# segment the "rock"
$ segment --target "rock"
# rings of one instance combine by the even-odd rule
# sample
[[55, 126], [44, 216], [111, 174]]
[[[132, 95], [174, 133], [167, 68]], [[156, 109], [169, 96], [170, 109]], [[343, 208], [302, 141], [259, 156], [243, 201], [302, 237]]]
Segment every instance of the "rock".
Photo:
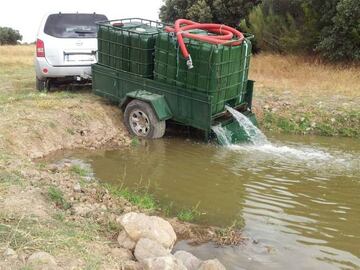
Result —
[[121, 269], [124, 270], [142, 270], [144, 269], [142, 264], [138, 262], [132, 261], [126, 261], [120, 266], [122, 266]]
[[150, 258], [167, 256], [171, 254], [170, 253], [169, 250], [165, 249], [162, 245], [157, 242], [150, 239], [145, 238], [141, 238], [137, 243], [136, 245], [134, 254], [136, 259], [140, 262], [142, 262], [146, 259]]
[[27, 267], [28, 265], [31, 269], [38, 270], [50, 270], [57, 269], [57, 264], [53, 256], [46, 252], [39, 251], [32, 254], [27, 260]]
[[136, 242], [131, 239], [127, 234], [125, 231], [121, 231], [118, 236], [117, 240], [120, 246], [121, 247], [126, 249], [133, 250], [135, 248]]
[[14, 249], [8, 248], [3, 252], [3, 255], [4, 257], [17, 258], [18, 256], [16, 252], [17, 251], [12, 250]]
[[111, 255], [117, 259], [126, 261], [135, 259], [131, 251], [127, 249], [123, 248], [114, 248], [112, 249], [111, 250]]
[[55, 173], [58, 172], [59, 172], [59, 166], [55, 164], [52, 164], [48, 165], [48, 170]]
[[209, 260], [202, 262], [198, 270], [226, 270], [226, 268], [216, 259], [212, 259], [214, 260]]
[[188, 270], [197, 270], [202, 262], [201, 260], [196, 257], [192, 254], [188, 252], [184, 251], [179, 251], [175, 252], [174, 256], [181, 261]]
[[154, 258], [145, 259], [143, 263], [144, 269], [147, 270], [187, 270], [186, 268], [180, 260], [176, 259], [173, 255], [169, 255], [169, 256], [158, 257]]
[[121, 216], [117, 220], [123, 227], [131, 239], [137, 242], [141, 238], [147, 238], [158, 242], [168, 249], [172, 249], [173, 246], [176, 240], [176, 235], [170, 223], [163, 219], [159, 217], [153, 216], [148, 216], [144, 214], [140, 213], [131, 212]]
[[73, 187], [73, 191], [76, 192], [81, 192], [81, 187], [79, 183], [76, 183]]

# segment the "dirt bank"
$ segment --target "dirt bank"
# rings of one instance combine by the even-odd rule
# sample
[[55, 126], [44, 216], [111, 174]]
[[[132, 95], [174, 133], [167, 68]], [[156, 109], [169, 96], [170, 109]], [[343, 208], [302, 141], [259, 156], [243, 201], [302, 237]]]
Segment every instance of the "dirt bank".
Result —
[[16, 100], [15, 98], [2, 106], [2, 119], [0, 123], [1, 136], [0, 141], [0, 149], [6, 150], [18, 155], [23, 155], [33, 158], [37, 158], [45, 156], [54, 151], [65, 149], [83, 148], [94, 149], [106, 145], [122, 146], [128, 145], [130, 141], [125, 128], [123, 126], [121, 120], [120, 110], [114, 106], [108, 105], [99, 99], [90, 94], [84, 93], [80, 95], [61, 93], [33, 93], [28, 95], [25, 99]]

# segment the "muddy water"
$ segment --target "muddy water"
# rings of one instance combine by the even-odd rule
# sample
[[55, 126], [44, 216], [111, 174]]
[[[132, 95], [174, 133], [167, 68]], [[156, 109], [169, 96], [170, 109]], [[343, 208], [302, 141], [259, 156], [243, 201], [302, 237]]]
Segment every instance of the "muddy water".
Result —
[[68, 157], [79, 158], [91, 164], [96, 176], [103, 181], [132, 188], [147, 186], [159, 201], [164, 204], [173, 204], [174, 209], [189, 208], [199, 203], [199, 209], [202, 214], [198, 221], [202, 223], [226, 226], [236, 221], [244, 225], [244, 234], [249, 237], [248, 244], [238, 247], [218, 248], [210, 244], [191, 246], [181, 241], [176, 248], [187, 249], [202, 258], [218, 257], [229, 269], [316, 269], [360, 269], [360, 140], [350, 139], [291, 136], [278, 136], [268, 138], [273, 143], [260, 146], [240, 146], [220, 147], [198, 143], [182, 139], [165, 139], [151, 142], [121, 151], [108, 151], [92, 153], [71, 153]]

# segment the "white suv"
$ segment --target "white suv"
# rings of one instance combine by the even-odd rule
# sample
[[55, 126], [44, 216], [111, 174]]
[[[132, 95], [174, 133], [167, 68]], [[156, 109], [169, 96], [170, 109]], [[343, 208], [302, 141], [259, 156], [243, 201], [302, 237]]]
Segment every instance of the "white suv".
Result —
[[49, 89], [51, 82], [60, 80], [65, 81], [87, 81], [91, 79], [91, 65], [96, 63], [97, 39], [97, 27], [96, 22], [108, 20], [106, 16], [98, 14], [70, 13], [56, 13], [45, 16], [41, 23], [37, 36], [35, 65], [36, 73], [36, 88], [39, 90]]

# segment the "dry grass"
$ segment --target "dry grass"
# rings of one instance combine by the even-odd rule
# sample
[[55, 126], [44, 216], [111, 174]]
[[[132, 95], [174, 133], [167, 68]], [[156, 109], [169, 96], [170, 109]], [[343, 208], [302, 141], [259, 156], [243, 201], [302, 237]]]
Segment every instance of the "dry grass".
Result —
[[335, 65], [325, 64], [317, 59], [297, 56], [267, 54], [263, 53], [253, 57], [250, 78], [256, 80], [254, 101], [256, 112], [260, 125], [264, 129], [289, 133], [325, 135], [330, 136], [339, 136], [360, 137], [360, 65]]
[[32, 66], [33, 64], [33, 59], [35, 52], [35, 46], [33, 45], [18, 45], [14, 46], [0, 46], [0, 68], [19, 67]]
[[285, 91], [290, 91], [297, 96], [311, 96], [334, 95], [343, 95], [351, 97], [360, 97], [360, 65], [345, 66], [325, 64], [316, 59], [300, 57], [300, 56], [279, 55], [262, 53], [253, 57], [251, 65], [250, 77], [258, 82], [257, 88], [271, 88], [274, 92]]

